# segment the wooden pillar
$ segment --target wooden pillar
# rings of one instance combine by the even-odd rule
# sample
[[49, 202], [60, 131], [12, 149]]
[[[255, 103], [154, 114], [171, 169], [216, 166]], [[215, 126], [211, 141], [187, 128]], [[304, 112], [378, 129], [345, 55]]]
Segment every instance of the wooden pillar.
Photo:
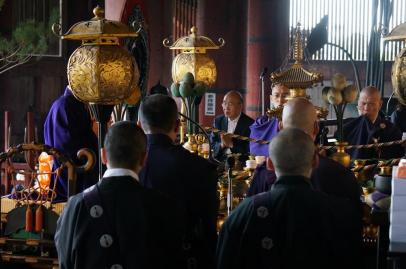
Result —
[[[271, 42], [272, 29], [275, 27], [270, 18], [275, 12], [272, 8], [271, 1], [265, 0], [248, 0], [248, 14], [247, 19], [248, 23], [247, 30], [247, 63], [246, 67], [247, 73], [247, 81], [246, 85], [247, 91], [247, 97], [246, 106], [247, 114], [254, 118], [260, 115], [261, 109], [261, 85], [260, 74], [265, 67], [269, 68], [274, 46]], [[270, 99], [266, 97], [270, 94], [266, 92], [265, 99]], [[267, 90], [269, 87], [269, 81], [266, 85]], [[269, 80], [267, 76], [265, 81]]]
[[[209, 92], [216, 94], [216, 115], [223, 114], [221, 105], [224, 95], [231, 90], [239, 90], [244, 97], [246, 92], [245, 86], [246, 82], [246, 75], [245, 71], [246, 65], [246, 22], [247, 0], [220, 1], [216, 0], [199, 0], [197, 8], [197, 16], [196, 20], [199, 34], [209, 37], [218, 45], [218, 38], [222, 37], [226, 42], [224, 46], [218, 50], [208, 50], [207, 53], [215, 61], [217, 69], [217, 81], [211, 88]], [[200, 106], [199, 121], [202, 125], [209, 126], [213, 125], [214, 116], [209, 116], [205, 115], [205, 100], [203, 99]]]

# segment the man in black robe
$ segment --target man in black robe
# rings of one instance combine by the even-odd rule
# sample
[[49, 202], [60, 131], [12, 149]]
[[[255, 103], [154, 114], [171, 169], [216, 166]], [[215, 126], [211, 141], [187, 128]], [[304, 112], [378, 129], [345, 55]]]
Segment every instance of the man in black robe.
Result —
[[213, 134], [211, 137], [213, 148], [214, 157], [220, 160], [225, 160], [227, 154], [236, 153], [242, 154], [242, 160], [246, 159], [250, 152], [249, 143], [250, 142], [232, 138], [232, 134], [240, 135], [248, 137], [250, 136], [250, 127], [254, 121], [254, 120], [242, 112], [243, 108], [243, 99], [240, 93], [236, 91], [230, 91], [224, 96], [222, 106], [224, 114], [215, 118], [214, 123], [214, 127], [220, 130], [229, 133], [227, 134]]
[[326, 198], [325, 194], [315, 191], [311, 188], [310, 177], [312, 169], [317, 163], [317, 156], [314, 144], [310, 137], [301, 130], [293, 128], [285, 128], [270, 142], [268, 165], [273, 166], [277, 176], [277, 181], [269, 192], [264, 193], [248, 198], [239, 205], [225, 221], [220, 231], [217, 252], [217, 269], [235, 268], [331, 268], [330, 263], [332, 259], [332, 245]]
[[[310, 180], [313, 189], [320, 191], [328, 195], [329, 199], [330, 207], [334, 212], [333, 216], [336, 220], [335, 225], [337, 225], [335, 241], [336, 250], [335, 255], [340, 257], [340, 262], [345, 268], [356, 267], [360, 260], [362, 221], [362, 214], [360, 197], [361, 191], [359, 186], [352, 171], [335, 161], [318, 154], [319, 160], [318, 165], [313, 169]], [[299, 128], [309, 135], [314, 141], [319, 131], [316, 111], [309, 100], [302, 98], [296, 98], [287, 102], [284, 107], [280, 129], [287, 128]], [[262, 166], [257, 169], [247, 195], [253, 195], [262, 192], [270, 190], [275, 182], [276, 178], [274, 171], [267, 169]]]
[[100, 182], [81, 193], [74, 196], [69, 200], [58, 221], [55, 242], [58, 253], [59, 265], [61, 269], [84, 268], [116, 268], [179, 268], [181, 240], [180, 232], [178, 232], [178, 215], [171, 200], [153, 191], [143, 188], [139, 183], [137, 174], [145, 162], [146, 154], [146, 137], [142, 130], [133, 123], [129, 122], [118, 122], [110, 127], [105, 139], [102, 157], [108, 168]]
[[[375, 87], [369, 86], [361, 90], [358, 102], [359, 117], [346, 122], [343, 127], [343, 140], [347, 142], [351, 145], [369, 144], [387, 142], [398, 140], [402, 139], [402, 134], [400, 130], [388, 120], [379, 114], [382, 104], [381, 96], [379, 90]], [[381, 159], [387, 159], [398, 158], [402, 156], [404, 152], [400, 145], [386, 147], [365, 149], [354, 149], [348, 151], [352, 159], [372, 159], [376, 158]]]
[[[359, 205], [361, 192], [353, 173], [347, 168], [335, 161], [321, 155], [319, 155], [319, 165], [313, 170], [311, 178], [312, 185], [315, 189], [329, 194], [348, 198], [354, 201], [354, 203]], [[280, 125], [280, 130], [287, 127], [298, 128], [304, 131], [314, 140], [319, 132], [318, 122], [316, 112], [311, 102], [303, 98], [296, 98], [287, 102], [284, 107], [282, 121]], [[264, 167], [260, 167], [259, 171], [254, 177], [249, 192], [252, 195], [269, 190], [275, 181], [275, 175], [273, 170], [264, 171]]]
[[183, 245], [185, 265], [197, 268], [212, 268], [214, 261], [215, 246], [217, 241], [216, 224], [218, 209], [217, 186], [217, 176], [216, 167], [205, 159], [188, 151], [181, 146], [175, 144], [179, 127], [178, 110], [175, 102], [170, 96], [155, 94], [145, 98], [141, 105], [139, 113], [140, 124], [148, 136], [148, 156], [145, 165], [140, 174], [141, 182], [145, 187], [161, 191], [175, 200], [174, 208], [179, 208], [182, 212], [182, 221], [184, 233], [184, 240]]

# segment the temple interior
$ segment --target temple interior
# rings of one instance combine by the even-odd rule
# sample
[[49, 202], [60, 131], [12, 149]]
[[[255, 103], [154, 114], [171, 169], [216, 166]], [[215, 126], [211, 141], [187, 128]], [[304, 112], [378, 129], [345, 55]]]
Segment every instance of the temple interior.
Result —
[[406, 268], [406, 0], [33, 0], [0, 0], [0, 268], [300, 268]]

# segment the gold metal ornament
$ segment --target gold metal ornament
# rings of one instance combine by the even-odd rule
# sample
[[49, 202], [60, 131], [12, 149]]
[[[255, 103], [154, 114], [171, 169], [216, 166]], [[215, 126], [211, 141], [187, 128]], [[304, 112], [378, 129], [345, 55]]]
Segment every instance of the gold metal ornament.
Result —
[[336, 144], [336, 148], [337, 152], [333, 153], [331, 157], [331, 159], [332, 159], [340, 163], [345, 167], [349, 167], [350, 165], [350, 159], [351, 159], [349, 154], [345, 152], [345, 146], [349, 145], [348, 144], [347, 142], [337, 142]]
[[[392, 66], [392, 83], [394, 90], [394, 92], [398, 99], [401, 104], [406, 105], [406, 48], [405, 46], [395, 58], [394, 62]], [[386, 37], [385, 35], [384, 41], [397, 41], [404, 40], [406, 43], [406, 23], [402, 23], [394, 28]]]
[[[128, 98], [137, 88], [139, 77], [139, 72], [137, 64], [133, 56], [124, 48], [119, 45], [119, 38], [128, 37], [137, 37], [139, 30], [136, 32], [126, 25], [119, 22], [106, 20], [104, 17], [104, 10], [97, 6], [93, 11], [95, 17], [88, 21], [81, 22], [77, 23], [70, 28], [66, 34], [61, 36], [62, 39], [75, 40], [82, 40], [82, 45], [73, 52], [69, 59], [67, 70], [69, 84], [75, 97], [83, 102], [107, 105], [112, 105], [121, 103]], [[56, 31], [61, 27], [53, 26], [53, 30]]]
[[306, 88], [312, 87], [316, 83], [323, 81], [323, 76], [321, 73], [309, 71], [303, 68], [303, 45], [301, 31], [299, 22], [297, 25], [293, 50], [293, 58], [295, 61], [292, 66], [281, 71], [271, 73], [270, 77], [273, 84], [279, 83], [289, 88], [290, 90], [290, 94], [289, 98], [306, 97]]
[[197, 29], [194, 25], [190, 30], [191, 34], [188, 36], [182, 37], [177, 40], [171, 45], [168, 38], [163, 40], [163, 45], [173, 50], [181, 50], [181, 53], [174, 58], [172, 64], [172, 78], [174, 82], [179, 83], [187, 72], [192, 73], [196, 81], [204, 82], [208, 87], [212, 85], [216, 82], [217, 76], [217, 69], [214, 60], [206, 54], [206, 50], [211, 49], [218, 49], [223, 46], [224, 46], [225, 42], [223, 38], [219, 38], [219, 45], [217, 45], [208, 37], [197, 35]]

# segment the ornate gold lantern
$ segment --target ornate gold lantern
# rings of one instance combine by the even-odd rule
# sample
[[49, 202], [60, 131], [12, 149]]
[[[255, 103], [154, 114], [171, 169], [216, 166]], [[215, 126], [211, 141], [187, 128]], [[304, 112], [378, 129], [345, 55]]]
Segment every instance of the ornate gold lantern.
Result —
[[215, 61], [206, 54], [206, 50], [211, 49], [218, 49], [223, 46], [224, 46], [225, 42], [223, 38], [219, 38], [219, 45], [216, 45], [210, 38], [203, 36], [197, 36], [197, 29], [194, 25], [190, 30], [191, 34], [188, 36], [182, 37], [177, 40], [171, 45], [168, 38], [163, 40], [163, 45], [173, 50], [181, 50], [181, 53], [174, 58], [172, 64], [172, 78], [175, 83], [180, 83], [185, 74], [189, 72], [193, 74], [195, 81], [199, 81], [205, 83], [208, 87], [215, 83], [217, 76]]
[[[401, 104], [406, 105], [406, 47], [404, 47], [396, 57], [392, 66], [392, 83], [395, 94]], [[406, 23], [402, 23], [394, 28], [384, 39], [384, 41], [399, 41], [404, 40], [406, 43]]]
[[[119, 38], [138, 36], [138, 32], [136, 32], [120, 22], [107, 20], [104, 17], [104, 10], [97, 6], [93, 11], [95, 17], [90, 20], [77, 23], [70, 28], [66, 34], [61, 36], [62, 39], [73, 40], [82, 40], [82, 45], [73, 52], [69, 59], [67, 70], [69, 84], [75, 97], [83, 102], [110, 105], [120, 103], [130, 96], [135, 90], [139, 90], [137, 86], [139, 78], [139, 71], [135, 60], [129, 52], [119, 44]], [[60, 26], [54, 25], [53, 29], [55, 33], [60, 30]]]
[[303, 50], [302, 37], [299, 22], [297, 25], [293, 50], [293, 58], [295, 61], [292, 66], [283, 70], [279, 72], [273, 72], [270, 76], [272, 83], [279, 83], [284, 85], [290, 89], [290, 98], [301, 97], [306, 97], [306, 89], [312, 86], [316, 83], [323, 81], [323, 74], [315, 72], [311, 72], [303, 68]]
[[[120, 22], [107, 20], [104, 17], [104, 10], [98, 6], [92, 10], [95, 16], [89, 21], [85, 21], [77, 23], [71, 27], [65, 35], [60, 35], [61, 25], [53, 24], [53, 32], [58, 35], [63, 39], [72, 40], [82, 40], [82, 45], [73, 52], [69, 59], [67, 70], [69, 85], [75, 97], [79, 100], [90, 104], [90, 108], [98, 123], [99, 153], [107, 130], [107, 122], [109, 121], [114, 105], [119, 104], [134, 94], [138, 91], [139, 70], [136, 61], [128, 51], [119, 45], [119, 38], [138, 36], [140, 29], [136, 32]], [[99, 156], [99, 179], [101, 179], [103, 170], [100, 153]]]

